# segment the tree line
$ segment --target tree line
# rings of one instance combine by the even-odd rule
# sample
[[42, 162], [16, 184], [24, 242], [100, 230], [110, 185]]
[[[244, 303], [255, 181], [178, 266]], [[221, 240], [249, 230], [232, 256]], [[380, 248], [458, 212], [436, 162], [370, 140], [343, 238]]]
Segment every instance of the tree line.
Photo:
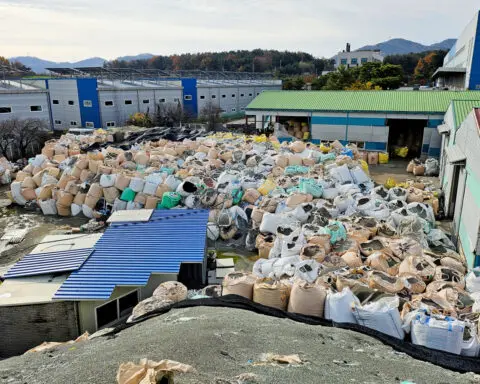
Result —
[[424, 85], [432, 85], [432, 77], [434, 73], [442, 64], [447, 51], [431, 51], [433, 52], [414, 53], [399, 55], [393, 55], [385, 57], [384, 62], [367, 63], [359, 67], [348, 67], [341, 66], [336, 70], [321, 76], [314, 77], [310, 75], [292, 76], [285, 78], [283, 82], [283, 88], [287, 90], [300, 90], [305, 89], [308, 84], [312, 90], [362, 90], [397, 89], [401, 86]]
[[250, 51], [244, 50], [217, 52], [213, 52], [178, 54], [167, 56], [155, 56], [149, 59], [128, 61], [116, 60], [107, 62], [103, 65], [108, 68], [156, 69], [161, 70], [193, 70], [216, 71], [251, 72], [265, 73], [266, 72], [274, 73], [278, 78], [287, 75], [320, 74], [325, 70], [332, 70], [334, 63], [333, 59], [320, 58], [316, 58], [312, 55], [304, 52], [296, 52], [256, 49]]

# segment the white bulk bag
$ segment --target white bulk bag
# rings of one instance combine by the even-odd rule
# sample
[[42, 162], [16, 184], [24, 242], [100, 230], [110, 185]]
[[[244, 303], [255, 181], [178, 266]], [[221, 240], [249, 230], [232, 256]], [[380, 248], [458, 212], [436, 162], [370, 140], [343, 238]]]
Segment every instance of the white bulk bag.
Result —
[[336, 198], [339, 194], [339, 192], [337, 188], [325, 188], [322, 196], [325, 199], [330, 200]]
[[307, 260], [299, 262], [295, 266], [295, 272], [294, 277], [301, 280], [305, 281], [309, 283], [314, 283], [318, 277], [320, 268], [320, 264], [314, 260]]
[[89, 205], [83, 204], [82, 207], [82, 211], [84, 216], [88, 218], [93, 218], [93, 209], [88, 206]]
[[82, 211], [82, 206], [77, 204], [73, 203], [70, 208], [71, 208], [71, 212], [72, 216], [76, 216], [80, 214]]
[[300, 258], [297, 256], [290, 257], [284, 257], [276, 259], [270, 259], [267, 261], [271, 261], [271, 266], [272, 270], [269, 274], [269, 267], [268, 263], [262, 264], [262, 273], [266, 274], [268, 278], [269, 277], [273, 277], [279, 279], [283, 276], [288, 276], [290, 277], [294, 275], [296, 269], [296, 265], [300, 262]]
[[156, 191], [158, 187], [158, 184], [152, 182], [146, 181], [142, 192], [148, 195], [155, 195]]
[[173, 175], [169, 175], [165, 180], [165, 182], [164, 183], [169, 187], [171, 191], [175, 191], [181, 183], [181, 181], [174, 176]]
[[127, 208], [127, 202], [119, 199], [120, 198], [116, 198], [114, 202], [112, 210], [113, 212], [122, 210], [126, 210]]
[[145, 181], [148, 182], [156, 184], [157, 186], [163, 182], [163, 177], [161, 173], [154, 173], [145, 177]]
[[55, 215], [57, 214], [56, 201], [52, 199], [48, 199], [50, 200], [40, 200], [39, 203], [41, 209], [43, 214], [46, 215]]
[[47, 160], [47, 157], [41, 154], [38, 155], [37, 154], [33, 160], [32, 160], [31, 164], [35, 167], [41, 167], [43, 163]]
[[354, 305], [360, 305], [360, 301], [351, 291], [347, 286], [341, 292], [335, 293], [331, 291], [328, 292], [325, 304], [325, 318], [334, 322], [339, 323], [357, 323], [354, 315], [352, 309]]
[[465, 329], [465, 323], [456, 319], [444, 317], [433, 317], [429, 316], [424, 313], [420, 313], [412, 320], [411, 329], [412, 344], [421, 345], [429, 348], [443, 351], [459, 355], [462, 349], [464, 329]]
[[127, 205], [126, 209], [129, 210], [136, 210], [144, 208], [142, 207], [144, 206], [140, 203], [132, 201], [131, 201], [127, 203]]
[[219, 238], [220, 234], [220, 228], [214, 223], [208, 223], [207, 226], [207, 236], [210, 240], [215, 241]]
[[138, 177], [135, 177], [131, 179], [129, 186], [133, 191], [137, 193], [142, 192], [144, 187], [145, 181], [142, 179]]
[[[480, 340], [478, 337], [476, 329], [476, 325], [471, 323], [465, 323], [465, 332], [464, 339], [462, 344], [461, 355], [463, 356], [476, 357], [479, 355], [480, 345]], [[465, 336], [469, 335], [469, 339], [465, 340]]]
[[357, 166], [350, 170], [350, 173], [355, 184], [362, 184], [366, 183], [370, 181], [370, 179], [368, 176], [360, 166]]
[[480, 267], [477, 267], [470, 271], [467, 275], [465, 279], [466, 285], [466, 290], [471, 293], [480, 292]]
[[52, 176], [47, 173], [46, 173], [42, 175], [42, 179], [41, 184], [42, 187], [49, 184], [57, 184], [58, 180], [53, 176]]
[[350, 173], [349, 169], [347, 165], [341, 165], [343, 166], [338, 166], [330, 169], [330, 176], [337, 181], [342, 184], [349, 183], [353, 183], [354, 181]]
[[102, 174], [100, 178], [100, 186], [104, 188], [108, 188], [114, 186], [115, 184], [116, 178], [116, 174]]
[[263, 216], [262, 221], [260, 227], [260, 232], [265, 233], [267, 233], [276, 234], [278, 225], [282, 224], [284, 218], [285, 217], [280, 214], [276, 214], [266, 213]]
[[399, 303], [398, 295], [394, 297], [384, 297], [374, 302], [369, 303], [363, 306], [361, 305], [354, 305], [353, 314], [358, 324], [367, 327], [396, 338], [403, 340], [405, 335], [404, 331], [402, 328], [402, 323], [398, 309]]
[[15, 181], [11, 183], [10, 188], [12, 197], [17, 204], [21, 205], [25, 205], [27, 201], [22, 195], [21, 193], [22, 187], [22, 182], [17, 182]]

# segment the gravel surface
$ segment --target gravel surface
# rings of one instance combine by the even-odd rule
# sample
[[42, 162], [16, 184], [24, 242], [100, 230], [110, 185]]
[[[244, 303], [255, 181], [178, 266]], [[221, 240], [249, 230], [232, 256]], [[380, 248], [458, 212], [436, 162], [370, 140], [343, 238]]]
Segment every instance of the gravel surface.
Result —
[[[180, 374], [175, 376], [175, 384], [190, 383], [202, 384], [257, 383], [397, 383], [404, 381], [419, 383], [480, 383], [480, 376], [471, 373], [459, 374], [409, 357], [395, 351], [372, 338], [355, 332], [326, 327], [305, 325], [288, 320], [269, 317], [241, 310], [217, 308], [198, 307], [175, 310], [125, 330], [114, 337], [103, 337], [41, 353], [30, 354], [0, 361], [0, 383], [56, 384], [115, 383], [117, 369], [121, 362], [137, 361], [144, 357], [154, 360], [169, 359], [192, 365], [197, 373]], [[305, 363], [301, 365], [255, 365], [265, 353], [286, 354], [298, 354]], [[248, 381], [237, 379], [241, 374], [255, 379]]]

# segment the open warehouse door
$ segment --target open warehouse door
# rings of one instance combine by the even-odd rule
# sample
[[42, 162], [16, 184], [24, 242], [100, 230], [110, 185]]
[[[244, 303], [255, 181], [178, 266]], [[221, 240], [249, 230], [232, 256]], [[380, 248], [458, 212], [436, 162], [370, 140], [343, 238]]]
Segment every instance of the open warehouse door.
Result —
[[388, 119], [387, 124], [389, 127], [388, 146], [390, 157], [392, 158], [396, 157], [395, 149], [407, 147], [408, 151], [407, 157], [408, 159], [421, 157], [424, 129], [427, 125], [428, 121], [427, 119]]

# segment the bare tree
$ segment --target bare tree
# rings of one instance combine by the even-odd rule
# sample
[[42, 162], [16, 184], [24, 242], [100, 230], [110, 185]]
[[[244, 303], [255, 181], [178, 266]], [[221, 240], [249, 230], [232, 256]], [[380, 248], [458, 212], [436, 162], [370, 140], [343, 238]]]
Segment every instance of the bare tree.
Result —
[[221, 121], [220, 118], [220, 114], [222, 111], [218, 104], [217, 104], [210, 101], [202, 108], [200, 115], [200, 119], [206, 122], [207, 124], [207, 129], [210, 131], [214, 131], [216, 127], [217, 124]]
[[157, 104], [154, 117], [154, 121], [155, 125], [160, 126], [166, 126], [171, 127], [184, 122], [188, 121], [190, 117], [188, 113], [183, 108], [180, 102], [176, 103], [161, 103]]
[[14, 160], [19, 157], [21, 158], [25, 158], [35, 153], [34, 145], [40, 147], [48, 138], [49, 129], [46, 121], [39, 119], [27, 119], [21, 120], [16, 118], [0, 122], [0, 150], [5, 157], [10, 160]]

